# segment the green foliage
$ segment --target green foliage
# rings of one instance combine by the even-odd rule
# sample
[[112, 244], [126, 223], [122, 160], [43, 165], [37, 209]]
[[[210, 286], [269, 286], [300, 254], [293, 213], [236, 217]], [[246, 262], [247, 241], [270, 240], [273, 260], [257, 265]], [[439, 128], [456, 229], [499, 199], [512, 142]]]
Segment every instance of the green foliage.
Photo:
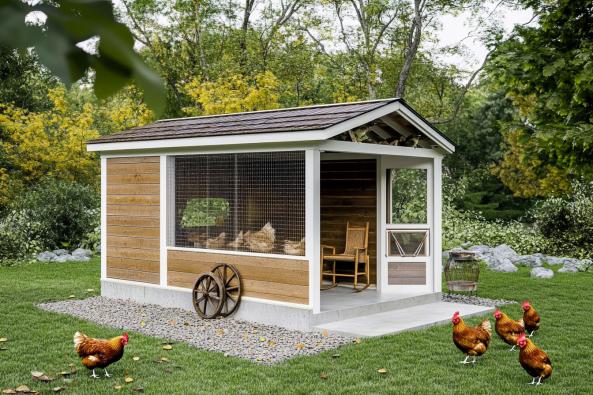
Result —
[[569, 256], [582, 259], [593, 257], [593, 183], [588, 183], [577, 180], [573, 182], [573, 193], [571, 197], [557, 198], [550, 198], [546, 200], [535, 210], [538, 230], [547, 241], [545, 251], [548, 255], [561, 256]]
[[[95, 75], [94, 91], [99, 98], [104, 99], [118, 91], [134, 79], [144, 91], [146, 103], [157, 113], [161, 112], [164, 104], [162, 79], [143, 62], [141, 58], [134, 50], [134, 39], [130, 31], [124, 24], [117, 22], [114, 16], [112, 2], [104, 0], [61, 0], [56, 4], [43, 1], [31, 5], [19, 0], [0, 0], [0, 44], [16, 48], [23, 52], [34, 46], [40, 62], [61, 79], [64, 84], [69, 87], [84, 76], [88, 68], [93, 68]], [[89, 54], [76, 45], [94, 37], [99, 37], [98, 54]], [[28, 14], [38, 12], [46, 14], [47, 18], [43, 26], [25, 23], [25, 18]]]
[[3, 235], [11, 240], [1, 251], [0, 260], [9, 261], [29, 257], [35, 253], [48, 249], [62, 248], [62, 243], [66, 243], [71, 247], [82, 245], [88, 245], [96, 240], [87, 234], [92, 230], [96, 229], [100, 222], [100, 194], [90, 186], [79, 184], [66, 180], [57, 180], [47, 178], [43, 183], [31, 187], [8, 206], [7, 214], [2, 220], [2, 229]]
[[417, 224], [423, 224], [427, 223], [427, 172], [423, 169], [393, 169], [391, 172], [391, 180], [392, 190], [391, 194], [392, 214], [391, 223], [398, 224], [404, 224], [408, 223]]
[[228, 201], [222, 198], [199, 198], [189, 200], [184, 210], [180, 223], [182, 227], [207, 226], [220, 225], [228, 215], [230, 207]]
[[[590, 0], [582, 1], [560, 0], [547, 1], [537, 0], [525, 0], [521, 2], [532, 8], [539, 23], [534, 27], [517, 25], [512, 39], [500, 44], [493, 56], [488, 68], [490, 76], [503, 88], [520, 108], [522, 117], [520, 121], [507, 124], [507, 128], [522, 130], [538, 144], [534, 151], [545, 166], [549, 165], [591, 178], [593, 173], [593, 119], [590, 106], [593, 101], [593, 27], [593, 5]], [[535, 170], [543, 174], [548, 170], [544, 165]]]

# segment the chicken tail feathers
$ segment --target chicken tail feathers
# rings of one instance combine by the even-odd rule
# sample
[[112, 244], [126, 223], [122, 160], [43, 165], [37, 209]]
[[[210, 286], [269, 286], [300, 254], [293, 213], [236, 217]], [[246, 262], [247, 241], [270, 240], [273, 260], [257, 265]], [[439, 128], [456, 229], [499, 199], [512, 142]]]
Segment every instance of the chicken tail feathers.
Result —
[[491, 324], [489, 320], [487, 319], [485, 319], [480, 325], [483, 329], [484, 330], [490, 335], [491, 335]]
[[87, 345], [90, 338], [89, 338], [85, 335], [79, 332], [76, 332], [74, 336], [74, 344], [76, 349], [80, 356], [84, 356], [81, 353], [83, 348]]
[[525, 326], [524, 319], [522, 318], [518, 320], [517, 321], [517, 322], [524, 330]]

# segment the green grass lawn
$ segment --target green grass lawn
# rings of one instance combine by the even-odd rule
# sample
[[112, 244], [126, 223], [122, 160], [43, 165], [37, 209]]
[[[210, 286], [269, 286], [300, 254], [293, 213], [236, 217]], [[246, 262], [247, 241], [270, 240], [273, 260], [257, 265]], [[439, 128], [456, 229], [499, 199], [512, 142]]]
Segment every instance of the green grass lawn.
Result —
[[[551, 378], [539, 387], [525, 385], [532, 380], [519, 365], [518, 352], [508, 353], [509, 347], [494, 334], [489, 350], [475, 365], [460, 365], [463, 356], [455, 347], [451, 338], [452, 324], [426, 330], [370, 339], [340, 348], [341, 358], [331, 359], [332, 351], [310, 357], [298, 357], [273, 366], [266, 366], [196, 349], [182, 343], [176, 343], [171, 351], [164, 351], [160, 340], [129, 332], [130, 340], [123, 359], [109, 368], [112, 378], [91, 379], [87, 370], [82, 366], [73, 346], [73, 335], [77, 330], [96, 338], [108, 338], [121, 335], [121, 331], [91, 323], [74, 317], [39, 310], [33, 304], [49, 300], [64, 300], [73, 294], [80, 298], [88, 287], [99, 291], [100, 264], [97, 258], [88, 263], [74, 262], [51, 264], [42, 263], [13, 267], [0, 267], [0, 337], [10, 340], [0, 345], [9, 349], [0, 353], [0, 390], [26, 385], [45, 394], [53, 393], [51, 388], [66, 385], [70, 387], [64, 394], [94, 394], [133, 393], [131, 387], [143, 387], [148, 394], [191, 394], [200, 393], [223, 394], [326, 394], [392, 394], [396, 393], [417, 394], [443, 393], [506, 394], [530, 393], [545, 394], [573, 394], [592, 393], [591, 380], [593, 376], [593, 273], [558, 274], [551, 280], [529, 278], [529, 268], [520, 268], [517, 273], [496, 273], [482, 270], [479, 288], [480, 296], [530, 301], [542, 318], [541, 327], [531, 340], [550, 355], [554, 370]], [[52, 383], [31, 382], [31, 371], [40, 371], [47, 374], [69, 370], [68, 363], [74, 363], [78, 373], [72, 376], [73, 383], [64, 383], [59, 378]], [[522, 313], [520, 305], [510, 305], [500, 308], [512, 318], [519, 318]], [[171, 359], [171, 364], [157, 364], [152, 361], [165, 356]], [[484, 317], [473, 317], [466, 324], [476, 325]], [[184, 370], [163, 371], [179, 364]], [[125, 385], [124, 377], [133, 377], [134, 383]], [[382, 375], [376, 372], [384, 367], [389, 373]], [[133, 356], [141, 357], [139, 361], [132, 361]], [[320, 375], [327, 375], [327, 380], [320, 379]]]

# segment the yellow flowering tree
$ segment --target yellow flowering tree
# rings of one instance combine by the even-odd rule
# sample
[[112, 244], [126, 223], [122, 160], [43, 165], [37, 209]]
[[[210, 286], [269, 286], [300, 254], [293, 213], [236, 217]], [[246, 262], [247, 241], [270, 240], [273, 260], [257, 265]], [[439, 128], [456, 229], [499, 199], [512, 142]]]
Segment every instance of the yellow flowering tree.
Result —
[[271, 72], [265, 72], [252, 77], [239, 74], [233, 74], [218, 78], [216, 81], [204, 81], [200, 78], [195, 78], [184, 86], [183, 90], [194, 102], [194, 107], [184, 107], [183, 111], [192, 116], [210, 115], [275, 109], [279, 108], [278, 100], [279, 96], [278, 90], [279, 82]]
[[27, 111], [12, 104], [0, 104], [0, 127], [6, 136], [0, 143], [0, 147], [5, 161], [11, 164], [10, 169], [0, 167], [0, 206], [6, 205], [24, 188], [40, 182], [44, 177], [49, 176], [59, 179], [68, 179], [75, 182], [98, 186], [98, 178], [100, 171], [98, 157], [95, 153], [86, 151], [86, 142], [96, 137], [148, 123], [152, 118], [152, 112], [142, 103], [134, 100], [135, 88], [129, 86], [108, 102], [98, 104], [86, 103], [80, 106], [70, 105], [65, 96], [66, 91], [62, 88], [51, 90], [48, 96], [53, 103], [53, 108], [45, 112], [37, 113]]

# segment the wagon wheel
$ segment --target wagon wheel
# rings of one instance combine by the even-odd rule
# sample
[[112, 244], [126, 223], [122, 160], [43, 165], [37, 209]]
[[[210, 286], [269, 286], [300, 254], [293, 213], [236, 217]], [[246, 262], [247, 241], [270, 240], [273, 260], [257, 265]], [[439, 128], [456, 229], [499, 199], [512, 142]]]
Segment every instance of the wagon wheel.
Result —
[[215, 274], [214, 275], [219, 277], [224, 285], [226, 295], [220, 315], [224, 317], [231, 315], [238, 307], [241, 300], [242, 286], [241, 277], [238, 271], [232, 266], [228, 264], [220, 264], [211, 271]]
[[218, 316], [223, 306], [225, 297], [225, 290], [224, 285], [220, 278], [211, 272], [206, 273], [202, 273], [196, 282], [192, 293], [193, 297], [193, 304], [200, 317], [208, 319]]

